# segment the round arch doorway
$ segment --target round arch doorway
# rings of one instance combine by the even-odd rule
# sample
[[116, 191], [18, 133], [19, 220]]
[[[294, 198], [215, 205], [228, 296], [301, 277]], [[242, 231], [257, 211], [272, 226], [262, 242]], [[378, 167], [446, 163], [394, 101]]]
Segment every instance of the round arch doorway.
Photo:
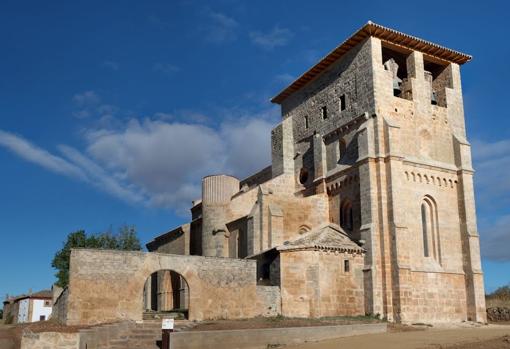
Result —
[[172, 270], [160, 270], [151, 274], [145, 282], [143, 295], [144, 297], [144, 319], [153, 319], [167, 317], [173, 317], [177, 319], [187, 319], [189, 312], [189, 287], [187, 282], [182, 275]]

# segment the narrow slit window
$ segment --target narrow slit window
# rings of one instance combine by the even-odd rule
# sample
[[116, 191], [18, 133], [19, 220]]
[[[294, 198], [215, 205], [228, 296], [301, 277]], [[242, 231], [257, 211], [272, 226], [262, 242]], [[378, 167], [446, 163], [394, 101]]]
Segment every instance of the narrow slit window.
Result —
[[428, 235], [427, 218], [427, 208], [424, 203], [421, 206], [422, 224], [423, 244], [424, 251], [424, 255], [425, 257], [429, 257]]
[[327, 111], [327, 107], [325, 106], [324, 105], [321, 109], [321, 115], [323, 120], [327, 119], [328, 117]]
[[344, 260], [344, 271], [345, 273], [349, 273], [350, 271], [350, 265], [349, 260]]
[[342, 111], [346, 109], [346, 103], [345, 94], [342, 94], [340, 97], [340, 111]]
[[309, 119], [307, 115], [304, 117], [304, 121], [305, 129], [308, 129], [309, 127]]

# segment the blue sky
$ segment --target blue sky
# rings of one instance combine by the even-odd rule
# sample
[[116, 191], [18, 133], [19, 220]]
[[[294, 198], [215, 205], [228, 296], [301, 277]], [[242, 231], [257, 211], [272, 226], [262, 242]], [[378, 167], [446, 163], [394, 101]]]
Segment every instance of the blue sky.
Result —
[[201, 176], [225, 171], [241, 177], [269, 164], [269, 131], [279, 120], [279, 109], [269, 103], [269, 98], [369, 20], [474, 55], [474, 60], [462, 67], [467, 128], [475, 160], [478, 217], [487, 287], [489, 291], [510, 281], [510, 119], [508, 113], [509, 50], [504, 24], [510, 8], [506, 3], [487, 1], [470, 4], [463, 1], [409, 1], [403, 6], [382, 1], [349, 2], [325, 1], [264, 2], [224, 0], [215, 2], [185, 1], [96, 1], [78, 2], [2, 1], [0, 8], [0, 226], [3, 265], [0, 271], [0, 294], [14, 294], [49, 287], [54, 279], [50, 261], [68, 233], [82, 228], [89, 232], [99, 232], [125, 224], [136, 225], [143, 242], [186, 220], [190, 200], [199, 197]]

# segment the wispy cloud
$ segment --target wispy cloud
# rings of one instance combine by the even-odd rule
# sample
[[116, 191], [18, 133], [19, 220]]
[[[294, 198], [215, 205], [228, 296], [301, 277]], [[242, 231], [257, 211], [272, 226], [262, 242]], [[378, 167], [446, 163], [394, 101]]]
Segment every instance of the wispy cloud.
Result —
[[177, 66], [169, 63], [162, 63], [158, 62], [153, 65], [153, 70], [157, 72], [161, 72], [167, 75], [172, 75], [180, 70], [181, 69]]
[[72, 114], [75, 118], [82, 119], [93, 117], [95, 117], [99, 120], [109, 120], [113, 118], [119, 109], [115, 106], [110, 104], [102, 103], [102, 98], [94, 91], [91, 90], [75, 94], [72, 98], [72, 100], [76, 108], [77, 108]]
[[208, 20], [208, 22], [204, 28], [206, 40], [213, 43], [221, 43], [234, 41], [237, 38], [239, 23], [234, 19], [221, 12], [215, 12], [210, 10], [206, 10], [205, 14]]
[[21, 137], [4, 131], [0, 131], [0, 145], [9, 149], [22, 158], [49, 170], [87, 183], [119, 199], [132, 204], [170, 208], [180, 213], [188, 212], [190, 201], [201, 196], [201, 177], [213, 173], [227, 173], [243, 177], [269, 164], [270, 160], [270, 131], [277, 118], [271, 110], [255, 114], [234, 112], [238, 117], [228, 119], [216, 127], [205, 126], [198, 122], [179, 122], [180, 116], [164, 113], [158, 113], [153, 117], [140, 120], [132, 118], [115, 126], [89, 129], [84, 133], [86, 145], [82, 151], [66, 145], [58, 146], [59, 155], [53, 154]]
[[107, 60], [102, 63], [102, 66], [108, 68], [112, 70], [117, 71], [119, 70], [120, 66], [117, 62], [109, 60]]
[[68, 159], [81, 168], [86, 175], [88, 182], [108, 193], [127, 202], [134, 203], [143, 203], [146, 199], [142, 192], [128, 184], [122, 183], [119, 179], [112, 176], [108, 173], [105, 170], [79, 151], [71, 147], [64, 145], [60, 145], [59, 149]]
[[86, 180], [86, 177], [78, 166], [71, 163], [60, 157], [56, 156], [37, 146], [20, 136], [4, 131], [0, 130], [0, 145], [8, 149], [15, 154], [28, 161], [36, 164], [53, 172], [81, 180]]
[[254, 44], [264, 49], [270, 50], [276, 47], [285, 46], [292, 39], [293, 35], [292, 31], [286, 28], [281, 28], [277, 26], [268, 32], [253, 31], [249, 34], [251, 39]]
[[[498, 261], [510, 261], [510, 227], [510, 212], [508, 208], [510, 204], [510, 177], [505, 174], [510, 172], [510, 139], [504, 139], [499, 141], [489, 142], [478, 140], [472, 141], [473, 157], [473, 161], [476, 172], [474, 177], [476, 186], [478, 211], [481, 213], [479, 219], [482, 254], [485, 258]], [[494, 212], [503, 213], [499, 217], [494, 214]]]
[[285, 84], [289, 84], [290, 83], [296, 79], [295, 76], [285, 73], [283, 74], [279, 74], [275, 76], [275, 81], [279, 83]]
[[479, 140], [474, 140], [472, 143], [474, 167], [476, 171], [475, 175], [475, 179], [479, 193], [479, 197], [485, 205], [503, 204], [510, 204], [510, 176], [503, 175], [501, 174], [510, 173], [510, 140], [506, 139], [493, 142], [486, 142]]
[[491, 225], [481, 232], [481, 246], [482, 256], [488, 259], [496, 261], [503, 261], [507, 262], [510, 261], [510, 253], [509, 249], [510, 243], [510, 214], [504, 215], [493, 221]]
[[100, 98], [95, 91], [90, 90], [88, 91], [83, 91], [85, 92], [75, 94], [72, 99], [75, 104], [80, 107], [87, 107], [96, 105], [100, 102]]

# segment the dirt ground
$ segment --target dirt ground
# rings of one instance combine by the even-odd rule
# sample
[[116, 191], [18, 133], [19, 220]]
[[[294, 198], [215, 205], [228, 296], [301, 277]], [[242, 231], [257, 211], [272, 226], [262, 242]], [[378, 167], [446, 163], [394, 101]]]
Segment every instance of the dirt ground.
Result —
[[368, 349], [376, 348], [377, 349], [483, 349], [510, 349], [510, 325], [491, 325], [482, 327], [466, 328], [444, 329], [425, 328], [420, 331], [393, 329], [387, 333], [340, 338], [335, 340], [312, 343], [289, 347], [285, 349], [332, 349], [345, 348]]

